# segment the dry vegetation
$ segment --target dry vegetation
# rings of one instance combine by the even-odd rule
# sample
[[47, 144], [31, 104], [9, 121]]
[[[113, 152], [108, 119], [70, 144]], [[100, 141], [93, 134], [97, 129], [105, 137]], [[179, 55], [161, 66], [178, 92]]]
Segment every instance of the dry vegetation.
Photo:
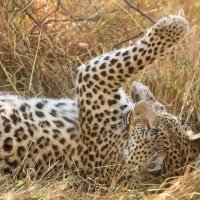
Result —
[[[57, 98], [62, 97], [74, 97], [74, 80], [76, 68], [81, 64], [94, 57], [110, 50], [117, 44], [124, 40], [132, 37], [150, 27], [153, 23], [129, 7], [124, 1], [116, 0], [107, 1], [103, 0], [42, 0], [38, 1], [18, 0], [5, 0], [0, 2], [0, 91], [15, 93], [26, 96], [41, 96]], [[187, 18], [190, 23], [190, 33], [174, 50], [170, 55], [154, 64], [154, 68], [146, 70], [138, 75], [134, 79], [150, 86], [157, 99], [167, 106], [168, 110], [179, 117], [183, 124], [191, 125], [193, 130], [200, 131], [200, 97], [200, 69], [200, 29], [199, 25], [200, 17], [200, 2], [193, 0], [188, 1], [184, 0], [171, 1], [159, 0], [142, 0], [138, 1], [132, 0], [131, 2], [136, 5], [139, 3], [141, 9], [157, 20], [161, 17], [179, 13]], [[23, 180], [17, 180], [12, 176], [0, 176], [0, 199], [103, 199], [166, 199], [200, 199], [200, 169], [196, 169], [192, 174], [187, 174], [177, 180], [168, 180], [161, 184], [145, 183], [135, 190], [128, 190], [124, 187], [113, 190], [104, 187], [104, 193], [100, 195], [100, 190], [90, 193], [82, 191], [78, 187], [74, 188], [74, 184], [79, 185], [80, 179], [71, 175], [66, 179], [60, 180], [55, 177], [38, 180], [31, 179], [28, 174]], [[164, 190], [168, 182], [176, 182], [174, 186], [166, 190], [165, 194], [155, 197], [155, 193], [159, 193]], [[138, 39], [134, 39], [117, 46], [119, 48], [133, 44]]]

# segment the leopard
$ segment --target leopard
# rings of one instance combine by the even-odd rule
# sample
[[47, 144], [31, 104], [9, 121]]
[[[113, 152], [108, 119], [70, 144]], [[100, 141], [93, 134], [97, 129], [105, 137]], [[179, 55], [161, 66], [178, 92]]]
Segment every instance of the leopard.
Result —
[[[187, 33], [189, 28], [189, 24], [183, 17], [177, 16], [168, 16], [170, 17], [161, 19], [147, 31], [147, 33], [132, 46], [109, 52], [91, 60], [89, 62], [78, 67], [77, 71], [75, 88], [76, 92], [76, 102], [68, 100], [42, 99], [28, 99], [21, 97], [17, 97], [1, 95], [0, 106], [0, 124], [1, 128], [0, 137], [0, 160], [2, 171], [6, 173], [19, 172], [23, 166], [31, 167], [39, 177], [44, 175], [53, 169], [58, 172], [62, 169], [68, 170], [86, 179], [110, 186], [115, 178], [117, 182], [127, 185], [135, 181], [135, 176], [130, 168], [126, 166], [126, 159], [124, 151], [130, 138], [134, 137], [134, 133], [138, 130], [137, 125], [133, 127], [125, 120], [127, 115], [125, 111], [128, 107], [133, 107], [137, 108], [139, 104], [133, 104], [125, 93], [122, 88], [123, 83], [129, 78], [154, 62], [154, 61], [170, 52], [173, 48]], [[142, 155], [147, 151], [142, 146], [142, 139], [147, 140], [138, 135], [138, 143], [131, 146], [136, 145]], [[68, 103], [74, 106], [77, 102], [78, 116], [74, 109], [68, 110]], [[162, 119], [158, 124], [161, 128], [160, 132], [166, 132]], [[148, 157], [156, 155], [155, 152], [148, 151]], [[174, 146], [169, 143], [168, 150], [173, 151]], [[176, 167], [176, 158], [172, 162], [172, 168]], [[192, 148], [192, 146], [189, 142], [185, 147]], [[149, 113], [144, 108], [142, 114]], [[142, 123], [142, 130], [147, 125]], [[136, 164], [140, 165], [140, 161]]]
[[[169, 16], [169, 18], [162, 18], [153, 26], [149, 30], [145, 35], [132, 46], [120, 50], [116, 50], [100, 56], [79, 67], [77, 72], [76, 87], [76, 95], [78, 102], [79, 121], [82, 140], [86, 148], [91, 147], [90, 153], [87, 157], [88, 161], [91, 161], [89, 156], [96, 157], [95, 162], [91, 162], [91, 167], [94, 169], [89, 176], [95, 178], [99, 173], [103, 182], [109, 183], [111, 179], [121, 172], [123, 167], [123, 157], [124, 147], [126, 144], [130, 134], [128, 127], [122, 120], [123, 112], [127, 107], [132, 106], [132, 104], [126, 94], [122, 89], [122, 85], [135, 74], [142, 70], [151, 64], [157, 59], [169, 53], [172, 49], [188, 31], [189, 25], [185, 19], [179, 16]], [[131, 174], [121, 178], [128, 183], [133, 178]], [[142, 146], [138, 144], [141, 148], [139, 149], [142, 153]], [[109, 166], [105, 169], [100, 166]], [[80, 161], [79, 163], [82, 168], [82, 164]]]
[[[148, 174], [154, 175], [159, 174], [166, 174], [167, 177], [172, 176], [177, 176], [183, 173], [187, 166], [189, 164], [196, 159], [199, 154], [200, 150], [200, 133], [196, 134], [191, 130], [181, 125], [181, 123], [171, 116], [164, 113], [154, 107], [151, 103], [144, 100], [140, 100], [135, 107], [130, 107], [125, 110], [124, 119], [125, 123], [129, 123], [129, 130], [132, 134], [131, 135], [131, 140], [128, 140], [127, 146], [125, 148], [125, 162], [130, 166], [139, 165], [142, 171], [144, 171]], [[136, 145], [140, 143], [140, 146]], [[150, 158], [149, 155], [153, 155]]]

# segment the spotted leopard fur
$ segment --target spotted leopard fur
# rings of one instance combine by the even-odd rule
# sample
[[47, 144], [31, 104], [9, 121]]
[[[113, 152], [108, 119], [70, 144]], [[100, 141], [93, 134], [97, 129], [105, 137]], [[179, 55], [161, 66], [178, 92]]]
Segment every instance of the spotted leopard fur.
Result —
[[[130, 136], [138, 128], [131, 130], [129, 124], [124, 122], [123, 117], [124, 110], [132, 104], [124, 92], [121, 88], [122, 84], [131, 76], [171, 50], [184, 35], [188, 29], [188, 22], [181, 17], [172, 16], [160, 20], [148, 31], [146, 35], [133, 46], [105, 54], [90, 61], [86, 64], [79, 67], [77, 75], [76, 88], [78, 107], [79, 123], [72, 112], [67, 112], [66, 107], [67, 102], [60, 100], [52, 100], [46, 99], [38, 101], [37, 99], [33, 100], [19, 99], [16, 100], [3, 98], [0, 103], [1, 120], [0, 149], [0, 158], [2, 167], [5, 172], [9, 172], [18, 167], [26, 165], [34, 167], [36, 173], [40, 176], [52, 168], [58, 169], [63, 168], [79, 174], [83, 177], [93, 179], [99, 182], [109, 185], [115, 177], [123, 171], [123, 175], [118, 179], [127, 185], [135, 179], [131, 170], [126, 170], [126, 166], [124, 160], [124, 149]], [[141, 145], [137, 144], [139, 149]]]
[[[62, 162], [69, 151], [73, 153], [73, 146], [76, 146], [75, 138], [77, 137], [77, 131], [79, 123], [77, 111], [77, 102], [69, 99], [61, 99], [57, 100], [53, 99], [44, 99], [38, 98], [26, 99], [21, 97], [10, 95], [0, 94], [0, 128], [0, 162], [3, 167], [4, 173], [7, 173], [19, 166], [28, 165], [34, 166], [35, 172], [41, 175], [43, 170], [47, 171], [50, 166], [56, 162], [60, 161], [56, 166], [61, 167], [63, 163]], [[66, 144], [70, 141], [68, 145]], [[31, 165], [31, 161], [33, 161]]]

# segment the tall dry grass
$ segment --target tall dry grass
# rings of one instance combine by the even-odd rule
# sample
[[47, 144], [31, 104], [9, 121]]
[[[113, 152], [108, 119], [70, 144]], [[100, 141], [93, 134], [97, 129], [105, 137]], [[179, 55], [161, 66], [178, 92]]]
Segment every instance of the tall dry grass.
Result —
[[[124, 40], [132, 37], [142, 31], [146, 31], [152, 24], [149, 20], [143, 17], [128, 6], [124, 1], [116, 0], [107, 1], [103, 0], [75, 0], [71, 1], [67, 0], [42, 0], [38, 1], [18, 0], [6, 0], [0, 2], [0, 90], [4, 92], [15, 93], [25, 96], [41, 96], [57, 98], [62, 97], [74, 97], [74, 84], [76, 68], [82, 63], [103, 53], [112, 50], [113, 46]], [[133, 77], [134, 79], [148, 85], [151, 89], [158, 100], [165, 104], [169, 111], [179, 117], [182, 121], [182, 123], [190, 126], [196, 131], [200, 131], [200, 97], [200, 69], [200, 28], [199, 24], [200, 18], [200, 2], [193, 0], [188, 1], [184, 0], [171, 1], [161, 0], [146, 0], [138, 1], [132, 0], [131, 2], [136, 5], [139, 3], [140, 9], [147, 13], [157, 20], [170, 14], [180, 14], [186, 17], [190, 23], [190, 32], [171, 54], [156, 62], [152, 67]], [[73, 183], [77, 183], [76, 177], [71, 176], [67, 179], [61, 181], [56, 179], [47, 179], [35, 181], [31, 179], [27, 176], [24, 180], [16, 180], [11, 176], [6, 176], [0, 177], [0, 199], [146, 199], [150, 198], [152, 191], [162, 190], [166, 187], [162, 185], [145, 184], [136, 190], [127, 191], [126, 189], [119, 188], [114, 191], [108, 188], [106, 193], [100, 196], [99, 189], [95, 192], [91, 193], [84, 192], [78, 189], [73, 189]], [[138, 39], [134, 39], [117, 46], [117, 48], [131, 45]], [[199, 189], [196, 185], [196, 190]]]

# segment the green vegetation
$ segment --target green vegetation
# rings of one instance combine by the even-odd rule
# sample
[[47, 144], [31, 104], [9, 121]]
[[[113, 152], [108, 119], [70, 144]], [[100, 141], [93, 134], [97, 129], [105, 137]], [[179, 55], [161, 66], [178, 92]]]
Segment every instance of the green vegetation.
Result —
[[[44, 0], [38, 1], [16, 0], [0, 1], [0, 90], [4, 92], [15, 93], [25, 96], [42, 96], [56, 98], [74, 96], [74, 84], [76, 68], [88, 60], [111, 50], [113, 46], [149, 28], [153, 24], [147, 18], [143, 17], [131, 8], [123, 1], [75, 0], [71, 1], [65, 0]], [[193, 0], [188, 1], [180, 0], [175, 1], [141, 0], [143, 1], [130, 1], [136, 5], [140, 2], [140, 9], [152, 16], [156, 20], [171, 14], [180, 14], [186, 17], [190, 24], [190, 32], [176, 48], [167, 56], [153, 64], [153, 68], [145, 70], [133, 78], [136, 80], [149, 86], [158, 100], [165, 105], [170, 112], [176, 115], [181, 119], [183, 124], [191, 126], [195, 132], [200, 131], [200, 78], [200, 28], [199, 24], [200, 18], [200, 2]], [[0, 199], [79, 199], [84, 200], [103, 199], [166, 199], [154, 195], [163, 191], [169, 182], [181, 183], [176, 187], [165, 191], [171, 195], [168, 199], [200, 199], [200, 170], [197, 165], [193, 173], [180, 178], [167, 180], [158, 185], [151, 183], [141, 183], [140, 187], [134, 190], [123, 188], [110, 189], [97, 186], [96, 191], [90, 192], [80, 189], [81, 180], [71, 175], [61, 180], [53, 176], [34, 181], [28, 172], [23, 180], [17, 180], [13, 175], [5, 176], [0, 176]], [[117, 48], [132, 45], [138, 38], [122, 43]], [[127, 92], [132, 79], [125, 86]]]

